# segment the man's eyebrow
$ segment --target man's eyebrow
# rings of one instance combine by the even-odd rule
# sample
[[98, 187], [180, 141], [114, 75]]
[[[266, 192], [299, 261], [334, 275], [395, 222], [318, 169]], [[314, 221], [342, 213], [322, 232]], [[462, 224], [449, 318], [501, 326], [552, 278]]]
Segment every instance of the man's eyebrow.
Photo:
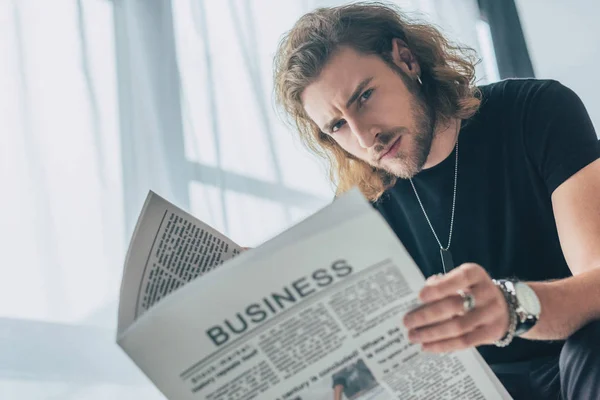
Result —
[[[346, 104], [346, 109], [350, 108], [351, 105], [358, 99], [362, 92], [365, 88], [373, 79], [373, 77], [368, 77], [360, 82], [355, 89], [352, 94], [349, 98]], [[322, 129], [325, 132], [331, 132], [338, 119], [336, 117], [326, 124]]]
[[367, 85], [373, 80], [373, 77], [369, 77], [361, 81], [352, 94], [348, 100], [346, 104], [346, 108], [348, 109], [358, 98]]

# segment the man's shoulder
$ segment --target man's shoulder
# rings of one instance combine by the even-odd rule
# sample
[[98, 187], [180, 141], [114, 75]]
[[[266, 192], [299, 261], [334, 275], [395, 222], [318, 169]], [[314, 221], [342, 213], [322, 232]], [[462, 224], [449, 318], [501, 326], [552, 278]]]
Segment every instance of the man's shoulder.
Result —
[[573, 91], [556, 80], [548, 79], [506, 79], [501, 81], [479, 86], [481, 94], [481, 105], [478, 113], [479, 118], [493, 124], [506, 127], [512, 124], [511, 129], [517, 128], [529, 124], [535, 124], [555, 110], [562, 108], [577, 97]]
[[479, 86], [478, 87], [482, 95], [482, 100], [487, 101], [491, 100], [500, 101], [514, 101], [516, 97], [525, 100], [531, 99], [539, 94], [551, 89], [559, 90], [564, 87], [558, 81], [550, 79], [516, 78], [511, 78]]

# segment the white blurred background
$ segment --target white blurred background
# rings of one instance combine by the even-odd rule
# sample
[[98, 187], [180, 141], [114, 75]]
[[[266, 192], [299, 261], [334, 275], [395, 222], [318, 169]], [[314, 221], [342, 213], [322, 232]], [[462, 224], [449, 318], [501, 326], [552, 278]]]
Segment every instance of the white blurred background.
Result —
[[[132, 228], [149, 189], [185, 208], [244, 246], [256, 246], [331, 201], [333, 192], [321, 163], [306, 153], [289, 129], [277, 119], [272, 102], [271, 62], [278, 40], [299, 16], [317, 7], [345, 3], [336, 0], [0, 0], [0, 321], [0, 399], [160, 399], [164, 398], [115, 344], [116, 313], [123, 259]], [[598, 75], [600, 26], [596, 22], [600, 7], [594, 0], [516, 0], [516, 4], [535, 77], [558, 79], [581, 95], [597, 127], [600, 122], [599, 79]], [[499, 0], [490, 8], [478, 0], [408, 0], [395, 2], [439, 25], [452, 38], [476, 49], [484, 61], [478, 67], [479, 83], [491, 82], [510, 75], [499, 73], [499, 61], [510, 63], [510, 56], [496, 57], [490, 26], [500, 29], [493, 7], [515, 6], [514, 0]], [[526, 70], [516, 75], [534, 75]]]

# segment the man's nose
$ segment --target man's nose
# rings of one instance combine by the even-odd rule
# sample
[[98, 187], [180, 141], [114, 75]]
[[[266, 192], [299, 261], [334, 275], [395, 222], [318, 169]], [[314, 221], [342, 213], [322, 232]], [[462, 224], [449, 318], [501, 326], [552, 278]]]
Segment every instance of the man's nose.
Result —
[[360, 146], [363, 148], [367, 149], [371, 147], [375, 144], [377, 136], [379, 132], [378, 128], [374, 125], [361, 122], [357, 121], [349, 121], [350, 126], [353, 133], [357, 139]]

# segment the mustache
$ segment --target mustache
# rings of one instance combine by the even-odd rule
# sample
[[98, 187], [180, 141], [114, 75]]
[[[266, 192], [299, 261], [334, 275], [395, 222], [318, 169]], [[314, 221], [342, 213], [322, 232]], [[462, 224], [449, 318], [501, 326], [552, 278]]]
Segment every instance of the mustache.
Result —
[[409, 130], [404, 127], [400, 127], [390, 131], [382, 132], [377, 135], [376, 142], [373, 147], [374, 152], [378, 160], [382, 154], [386, 151], [389, 144], [393, 142], [396, 138], [407, 131]]

